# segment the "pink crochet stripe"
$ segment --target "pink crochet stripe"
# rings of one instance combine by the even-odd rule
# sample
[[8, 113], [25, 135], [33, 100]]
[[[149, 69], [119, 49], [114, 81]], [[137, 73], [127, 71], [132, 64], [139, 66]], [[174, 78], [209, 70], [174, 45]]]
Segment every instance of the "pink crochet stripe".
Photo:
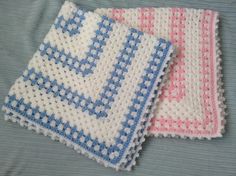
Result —
[[154, 18], [155, 20], [154, 11], [155, 11], [154, 8], [140, 8], [139, 11], [139, 16], [138, 18], [140, 23], [139, 27], [142, 31], [147, 32], [151, 34], [154, 34]]
[[[217, 96], [217, 91], [215, 85], [217, 85], [216, 78], [216, 74], [215, 76], [216, 70], [216, 60], [214, 59], [215, 57], [215, 43], [216, 43], [214, 35], [209, 35], [211, 36], [210, 43], [211, 41], [210, 48], [210, 52], [211, 64], [210, 68], [211, 73], [211, 86], [210, 86], [212, 89], [211, 93], [211, 97], [214, 97], [210, 100], [212, 100], [212, 110], [213, 114], [214, 128], [212, 132], [212, 134], [218, 133], [217, 132], [218, 128], [219, 130], [218, 124], [218, 120], [217, 116], [220, 114], [218, 114], [216, 109], [217, 109], [216, 105], [217, 101], [216, 101], [217, 99], [216, 94]], [[211, 16], [211, 21], [212, 23], [210, 27], [211, 27], [210, 32], [211, 30], [212, 34], [215, 34], [214, 19], [216, 18], [214, 18], [216, 14], [214, 12]], [[209, 13], [210, 15], [210, 12]]]
[[[152, 124], [149, 130], [152, 133], [160, 133], [164, 134], [164, 133], [181, 135], [181, 136], [185, 135], [190, 136], [197, 136], [201, 137], [202, 135], [211, 137], [213, 136], [217, 136], [219, 132], [218, 118], [216, 117], [220, 114], [217, 111], [216, 104], [217, 100], [216, 80], [215, 70], [216, 66], [215, 53], [215, 25], [214, 27], [215, 21], [216, 13], [211, 11], [205, 11], [202, 15], [202, 23], [200, 27], [202, 36], [200, 51], [202, 54], [200, 59], [202, 60], [201, 66], [202, 70], [201, 71], [201, 75], [209, 75], [209, 79], [203, 76], [202, 83], [203, 81], [203, 86], [201, 87], [202, 93], [203, 98], [202, 99], [205, 109], [204, 113], [206, 118], [202, 120], [195, 119], [191, 120], [189, 119], [183, 120], [179, 119], [175, 120], [170, 117], [165, 118], [163, 117], [154, 118], [151, 120]], [[208, 125], [214, 126], [213, 130], [207, 130]], [[210, 89], [206, 86], [206, 82], [210, 84]], [[190, 125], [195, 130], [190, 130]]]
[[171, 65], [169, 76], [170, 84], [164, 86], [163, 91], [161, 98], [166, 98], [170, 101], [174, 100], [179, 101], [185, 96], [185, 89], [184, 76], [185, 72], [184, 67], [184, 54], [185, 50], [184, 46], [184, 42], [185, 32], [184, 34], [185, 26], [185, 20], [186, 22], [185, 13], [185, 9], [181, 8], [172, 8], [170, 9], [171, 13], [170, 40], [174, 45], [178, 46], [177, 50], [179, 51], [174, 61], [174, 64]]
[[112, 15], [112, 18], [120, 22], [122, 22], [126, 19], [123, 17], [123, 15], [125, 12], [125, 10], [123, 9], [112, 9], [112, 13], [111, 11]]
[[[169, 38], [176, 47], [178, 52], [174, 64], [171, 68], [168, 82], [164, 87], [162, 91], [159, 112], [156, 112], [156, 116], [151, 121], [152, 123], [149, 129], [149, 134], [161, 134], [165, 135], [170, 134], [174, 136], [177, 135], [191, 137], [205, 137], [209, 138], [222, 136], [221, 131], [224, 127], [224, 109], [223, 98], [220, 94], [218, 88], [218, 59], [217, 48], [218, 39], [216, 39], [216, 32], [218, 13], [210, 10], [200, 10], [181, 8], [156, 8], [139, 8], [137, 9], [124, 9], [123, 17], [125, 18], [123, 22], [126, 24], [144, 31], [150, 33], [154, 30], [154, 35], [158, 35]], [[188, 91], [196, 90], [199, 97], [193, 97], [193, 101], [196, 101], [200, 105], [196, 111], [197, 114], [193, 114], [195, 110], [191, 112], [185, 112], [189, 110], [185, 101], [192, 103], [191, 106], [195, 106], [188, 94]], [[197, 49], [198, 59], [194, 53], [193, 62], [198, 62], [196, 66], [200, 73], [196, 73], [196, 69], [191, 72], [191, 67], [187, 69], [185, 64], [189, 64], [189, 58], [186, 58], [187, 52], [193, 52]], [[190, 35], [190, 40], [187, 39], [187, 30], [196, 30], [193, 26], [198, 27], [197, 31], [193, 31], [198, 42], [193, 48], [188, 51], [184, 48], [190, 44], [184, 42], [194, 42], [194, 40]], [[185, 86], [191, 86], [191, 81], [194, 79], [187, 77], [196, 74], [200, 79], [196, 83], [200, 87], [189, 90]], [[159, 28], [165, 25], [166, 32]], [[188, 21], [186, 21], [187, 15], [192, 15]], [[178, 107], [181, 102], [184, 108]], [[159, 13], [164, 13], [167, 12], [164, 16]], [[197, 24], [187, 24], [193, 22]], [[166, 16], [165, 19], [160, 17]], [[167, 14], [170, 18], [167, 19]], [[154, 26], [150, 25], [152, 22]]]

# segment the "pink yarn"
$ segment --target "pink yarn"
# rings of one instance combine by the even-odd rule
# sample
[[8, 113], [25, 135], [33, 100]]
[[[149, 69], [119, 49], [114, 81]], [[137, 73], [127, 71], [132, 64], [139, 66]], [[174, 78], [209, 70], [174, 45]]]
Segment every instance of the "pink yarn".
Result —
[[[224, 129], [225, 119], [224, 121], [225, 112], [224, 98], [222, 94], [220, 64], [218, 33], [218, 13], [210, 10], [201, 10], [182, 8], [137, 8], [135, 9], [97, 9], [96, 12], [113, 18], [125, 24], [139, 29], [148, 33], [169, 39], [177, 47], [177, 54], [173, 64], [171, 65], [170, 70], [168, 83], [163, 88], [160, 97], [160, 107], [155, 116], [151, 121], [151, 125], [148, 133], [156, 135], [168, 135], [195, 138], [204, 138], [221, 137]], [[176, 107], [174, 106], [184, 102], [186, 98], [194, 105], [199, 101], [200, 107], [195, 111], [190, 108], [193, 112], [186, 112], [188, 104], [184, 104], [184, 107]], [[192, 65], [187, 67], [187, 52], [197, 52], [199, 57], [191, 58], [197, 61], [200, 65]], [[200, 79], [196, 82], [187, 83], [191, 86], [186, 87], [186, 81], [190, 81], [188, 77], [195, 77]], [[197, 97], [190, 97], [187, 94], [188, 91], [194, 91], [199, 92]], [[193, 39], [200, 42], [196, 46], [186, 50], [187, 46], [196, 44], [192, 43]], [[199, 73], [188, 72], [195, 67], [198, 67]], [[163, 29], [161, 21], [168, 23], [168, 27]], [[191, 33], [191, 41], [187, 36], [186, 32]], [[200, 86], [196, 89], [190, 87], [195, 84]], [[161, 36], [165, 31], [169, 32], [167, 36]], [[164, 110], [161, 108], [167, 108], [166, 113], [160, 113]], [[166, 106], [162, 105], [165, 101]], [[194, 73], [197, 75], [192, 75]]]

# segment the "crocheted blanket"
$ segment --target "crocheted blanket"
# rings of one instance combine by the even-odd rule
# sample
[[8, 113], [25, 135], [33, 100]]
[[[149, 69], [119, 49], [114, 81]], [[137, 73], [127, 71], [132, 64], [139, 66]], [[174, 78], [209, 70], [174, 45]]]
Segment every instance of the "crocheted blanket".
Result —
[[168, 65], [172, 51], [171, 43], [135, 29], [126, 27], [105, 16], [100, 16], [92, 12], [84, 12], [71, 2], [65, 2], [49, 32], [29, 63], [27, 68], [11, 88], [3, 106], [6, 119], [27, 127], [61, 142], [104, 165], [118, 169], [129, 170], [134, 163], [147, 132], [147, 128], [156, 106], [151, 106], [157, 103], [157, 98], [164, 74]]
[[222, 77], [220, 64], [221, 60], [220, 56], [218, 30], [218, 13], [210, 10], [199, 10], [183, 8], [146, 8], [124, 9], [114, 9], [97, 9], [95, 12], [112, 18], [129, 26], [137, 28], [145, 32], [170, 40], [177, 48], [177, 54], [174, 59], [174, 63], [171, 67], [169, 80], [162, 90], [162, 94], [156, 110], [149, 129], [149, 133], [155, 135], [190, 137], [191, 138], [210, 138], [222, 136], [225, 122], [224, 118], [225, 114], [225, 109], [222, 85], [221, 77]]

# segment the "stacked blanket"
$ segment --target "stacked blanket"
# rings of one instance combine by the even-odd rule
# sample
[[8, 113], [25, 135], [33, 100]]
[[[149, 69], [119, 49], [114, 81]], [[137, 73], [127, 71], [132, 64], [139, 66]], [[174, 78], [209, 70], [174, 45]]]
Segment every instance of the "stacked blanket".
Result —
[[75, 150], [104, 165], [119, 170], [130, 170], [139, 154], [146, 136], [150, 134], [167, 136], [168, 135], [186, 137], [209, 138], [221, 136], [224, 125], [224, 99], [221, 78], [220, 55], [217, 29], [218, 21], [218, 14], [212, 11], [175, 8], [100, 9], [93, 12], [89, 12], [82, 10], [73, 3], [66, 0], [48, 33], [30, 61], [27, 67], [11, 88], [5, 100], [3, 107], [6, 120], [10, 120], [67, 145]]
[[110, 17], [130, 26], [141, 30], [150, 34], [170, 40], [177, 49], [176, 56], [173, 61], [175, 63], [171, 66], [169, 78], [166, 85], [163, 87], [160, 102], [156, 105], [157, 108], [151, 121], [151, 125], [149, 128], [149, 133], [155, 135], [190, 137], [191, 138], [210, 138], [222, 136], [225, 122], [224, 118], [225, 114], [225, 109], [222, 85], [221, 76], [221, 62], [219, 46], [218, 26], [219, 18], [218, 13], [210, 10], [201, 10], [181, 8], [138, 8], [134, 9], [98, 9], [94, 12]]

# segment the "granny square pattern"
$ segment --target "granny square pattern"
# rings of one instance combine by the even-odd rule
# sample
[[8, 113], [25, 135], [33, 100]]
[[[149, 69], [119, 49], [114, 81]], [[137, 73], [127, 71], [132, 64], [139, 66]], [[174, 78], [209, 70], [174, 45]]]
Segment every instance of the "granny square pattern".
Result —
[[152, 125], [149, 129], [149, 133], [158, 136], [176, 136], [194, 138], [208, 138], [221, 137], [224, 130], [225, 118], [225, 108], [222, 85], [221, 62], [219, 46], [218, 27], [219, 16], [218, 13], [210, 10], [201, 10], [182, 8], [135, 8], [133, 9], [97, 9], [95, 12], [112, 18], [129, 26], [140, 29], [140, 30], [171, 41], [177, 47], [177, 55], [173, 60], [174, 64], [171, 65], [169, 79], [164, 87], [154, 116], [151, 121]]
[[171, 43], [135, 29], [126, 27], [105, 16], [100, 16], [92, 12], [86, 12], [78, 8], [74, 3], [65, 1], [56, 19], [49, 32], [29, 63], [27, 68], [11, 88], [3, 106], [6, 119], [27, 127], [61, 142], [104, 165], [117, 169], [130, 170], [135, 163], [135, 158], [139, 156], [139, 151], [147, 133], [147, 129], [156, 106], [151, 106], [159, 100], [156, 98], [168, 65], [172, 51]]

